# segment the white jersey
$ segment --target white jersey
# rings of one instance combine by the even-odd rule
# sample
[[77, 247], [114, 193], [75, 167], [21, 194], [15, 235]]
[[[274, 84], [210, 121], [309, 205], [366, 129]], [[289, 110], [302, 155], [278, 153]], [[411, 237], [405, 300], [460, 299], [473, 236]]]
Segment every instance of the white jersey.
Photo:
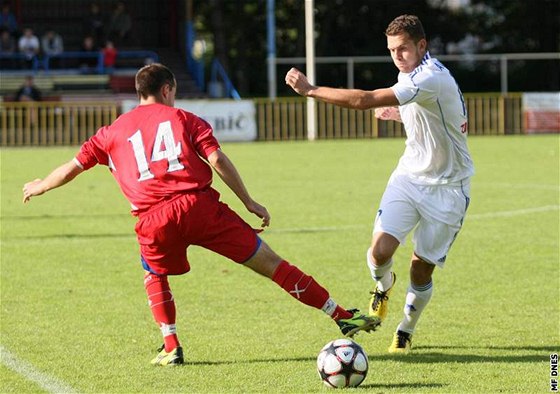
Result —
[[436, 59], [431, 58], [428, 51], [418, 67], [410, 73], [399, 73], [398, 82], [391, 87], [400, 104], [399, 109], [407, 137], [405, 151], [395, 171], [396, 175], [406, 175], [413, 183], [434, 185], [439, 184], [454, 184], [474, 174], [474, 167], [467, 146], [467, 115], [465, 103], [461, 92], [456, 82], [448, 70]]

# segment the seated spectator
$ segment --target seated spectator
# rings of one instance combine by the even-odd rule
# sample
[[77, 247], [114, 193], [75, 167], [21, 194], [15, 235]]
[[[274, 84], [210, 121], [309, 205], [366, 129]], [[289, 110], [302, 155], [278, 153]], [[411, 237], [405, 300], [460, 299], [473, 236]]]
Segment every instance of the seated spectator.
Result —
[[[55, 57], [60, 54], [64, 51], [63, 40], [61, 36], [52, 29], [47, 29], [46, 33], [43, 36], [41, 41], [43, 54], [48, 57]], [[60, 65], [61, 58], [50, 59], [50, 66], [54, 68]]]
[[11, 5], [10, 1], [6, 1], [2, 4], [2, 8], [0, 14], [0, 30], [7, 30], [12, 37], [16, 38], [18, 29], [18, 24], [15, 16], [11, 10]]
[[132, 24], [130, 15], [127, 11], [124, 2], [118, 2], [111, 16], [108, 32], [108, 39], [114, 42], [117, 46], [121, 45], [128, 40], [130, 31]]
[[34, 61], [39, 53], [40, 47], [39, 39], [35, 36], [33, 30], [30, 28], [25, 28], [23, 34], [19, 39], [18, 46], [19, 52], [23, 54], [25, 58], [22, 65], [28, 68], [32, 68]]
[[102, 13], [98, 4], [94, 2], [90, 4], [90, 8], [89, 12], [84, 19], [83, 25], [84, 29], [84, 35], [89, 35], [93, 37], [95, 41], [99, 43], [104, 42], [105, 19]]
[[80, 68], [83, 73], [91, 73], [97, 71], [98, 63], [98, 57], [99, 51], [95, 44], [93, 37], [88, 35], [89, 36], [84, 37], [81, 47], [81, 52], [92, 56], [84, 57], [80, 59]]
[[115, 65], [118, 52], [111, 41], [107, 41], [105, 47], [101, 50], [104, 56], [104, 62], [105, 72], [108, 74], [112, 74], [114, 70]]
[[[42, 95], [40, 90], [35, 86], [34, 81], [34, 77], [30, 75], [26, 76], [23, 84], [17, 92], [16, 91], [15, 100], [19, 102], [32, 102], [41, 101]], [[38, 123], [38, 112], [36, 106], [25, 106], [23, 110], [25, 122], [30, 126], [36, 126]]]
[[[10, 34], [9, 30], [3, 29], [5, 30], [1, 30], [0, 37], [0, 55], [8, 55], [6, 56], [12, 55], [16, 53], [16, 46], [14, 38]], [[2, 58], [0, 61], [0, 69], [12, 69], [17, 67], [15, 59], [11, 58]]]
[[44, 54], [49, 56], [61, 54], [64, 50], [63, 41], [62, 37], [52, 29], [48, 29], [42, 38], [42, 49]]
[[23, 84], [17, 92], [15, 96], [15, 101], [41, 101], [41, 91], [35, 86], [34, 81], [34, 77], [30, 75], [26, 76]]

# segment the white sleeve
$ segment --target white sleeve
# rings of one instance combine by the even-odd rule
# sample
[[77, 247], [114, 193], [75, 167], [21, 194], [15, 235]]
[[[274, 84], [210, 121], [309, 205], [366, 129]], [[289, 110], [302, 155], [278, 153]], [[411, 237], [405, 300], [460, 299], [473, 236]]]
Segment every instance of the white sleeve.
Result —
[[419, 103], [432, 100], [437, 94], [437, 86], [433, 86], [437, 82], [435, 78], [431, 78], [431, 74], [419, 72], [421, 73], [414, 73], [404, 76], [399, 76], [399, 81], [391, 87], [400, 105], [403, 105], [415, 102]]

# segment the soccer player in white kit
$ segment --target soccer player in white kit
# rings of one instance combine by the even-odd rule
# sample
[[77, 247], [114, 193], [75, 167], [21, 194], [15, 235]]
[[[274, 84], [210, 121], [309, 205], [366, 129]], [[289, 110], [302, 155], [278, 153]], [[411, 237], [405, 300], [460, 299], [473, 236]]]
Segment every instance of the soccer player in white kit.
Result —
[[393, 20], [386, 29], [387, 45], [394, 63], [399, 70], [398, 82], [391, 87], [367, 91], [356, 89], [339, 89], [311, 85], [304, 74], [293, 67], [287, 74], [285, 80], [298, 94], [348, 108], [366, 110], [374, 107], [376, 117], [385, 120], [394, 120], [403, 122], [407, 136], [405, 151], [389, 180], [381, 201], [374, 226], [371, 246], [367, 252], [367, 264], [376, 283], [370, 302], [369, 313], [382, 321], [387, 316], [389, 296], [396, 279], [392, 269], [394, 253], [413, 229], [414, 251], [411, 258], [410, 281], [406, 295], [403, 318], [398, 326], [389, 349], [389, 353], [408, 353], [411, 348], [411, 339], [420, 315], [430, 300], [433, 292], [432, 274], [435, 266], [443, 267], [450, 248], [462, 226], [470, 198], [470, 177], [475, 173], [467, 145], [467, 115], [465, 103], [459, 87], [447, 68], [429, 54], [422, 24], [415, 15], [401, 15]]

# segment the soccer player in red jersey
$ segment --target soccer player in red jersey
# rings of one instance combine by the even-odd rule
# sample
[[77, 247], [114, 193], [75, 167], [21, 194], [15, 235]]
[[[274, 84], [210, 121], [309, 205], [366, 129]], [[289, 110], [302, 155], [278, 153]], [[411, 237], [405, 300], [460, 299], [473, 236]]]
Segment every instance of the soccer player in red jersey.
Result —
[[334, 319], [344, 335], [352, 336], [359, 331], [372, 331], [380, 324], [379, 319], [362, 315], [358, 310], [346, 310], [335, 303], [324, 288], [309, 276], [277, 255], [257, 234], [255, 230], [219, 199], [219, 193], [212, 188], [212, 168], [243, 203], [247, 210], [262, 219], [262, 228], [270, 224], [270, 215], [266, 208], [252, 199], [234, 165], [220, 148], [210, 125], [196, 115], [174, 107], [176, 83], [173, 73], [162, 64], [151, 64], [140, 69], [136, 75], [136, 89], [141, 103], [135, 109], [118, 117], [111, 125], [100, 128], [97, 133], [82, 145], [76, 157], [52, 171], [45, 179], [37, 179], [23, 186], [23, 202], [69, 182], [81, 173], [98, 164], [107, 165], [132, 207], [132, 214], [138, 217], [135, 229], [140, 247], [140, 260], [145, 271], [144, 284], [152, 313], [163, 335], [164, 344], [151, 363], [155, 365], [175, 365], [183, 363], [183, 351], [177, 336], [175, 303], [168, 281], [168, 275], [182, 275], [191, 269], [185, 253], [189, 245], [198, 245], [222, 255], [271, 279], [300, 302], [322, 310]]

